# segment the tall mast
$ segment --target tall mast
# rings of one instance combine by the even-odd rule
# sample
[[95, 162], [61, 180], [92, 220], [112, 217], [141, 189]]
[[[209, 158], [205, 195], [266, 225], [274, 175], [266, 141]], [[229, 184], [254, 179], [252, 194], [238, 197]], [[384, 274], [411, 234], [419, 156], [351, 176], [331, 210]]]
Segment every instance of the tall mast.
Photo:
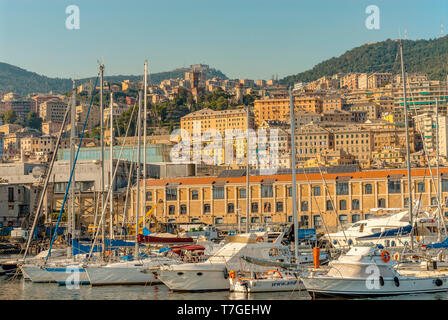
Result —
[[249, 151], [250, 132], [249, 115], [249, 106], [247, 106], [247, 120], [246, 118], [247, 126], [247, 130], [246, 153], [246, 230], [247, 234], [250, 230], [249, 229], [249, 220], [250, 212], [249, 214], [250, 206], [250, 178]]
[[438, 206], [439, 216], [437, 220], [438, 220], [438, 242], [442, 241], [441, 236], [441, 219], [443, 219], [442, 215], [441, 200], [441, 195], [442, 189], [441, 191], [440, 176], [439, 155], [439, 121], [438, 104], [438, 100], [437, 97], [435, 101], [436, 103], [436, 149], [437, 171], [437, 188]]
[[411, 165], [410, 158], [409, 133], [408, 112], [407, 108], [406, 87], [406, 77], [404, 68], [404, 64], [402, 43], [400, 39], [400, 47], [401, 65], [403, 85], [404, 110], [405, 125], [406, 137], [407, 163], [408, 175], [409, 207], [409, 222], [412, 227], [412, 231], [410, 235], [411, 239], [411, 249], [414, 250], [413, 235], [414, 231], [413, 218], [413, 211], [412, 188]]
[[298, 225], [297, 209], [296, 178], [296, 165], [295, 161], [296, 156], [295, 147], [295, 127], [294, 108], [294, 104], [292, 92], [292, 86], [289, 89], [290, 106], [291, 128], [291, 158], [292, 180], [293, 207], [294, 231], [294, 241], [295, 253], [296, 265], [298, 262]]
[[138, 118], [138, 128], [137, 133], [138, 137], [137, 158], [137, 183], [136, 206], [136, 227], [135, 234], [136, 232], [135, 239], [135, 250], [134, 259], [137, 259], [139, 255], [138, 239], [139, 229], [139, 222], [140, 200], [140, 185], [141, 163], [141, 124], [142, 96], [142, 92], [140, 89], [139, 93], [139, 97]]
[[113, 94], [114, 93], [110, 92], [110, 157], [109, 155], [110, 161], [110, 186], [111, 190], [110, 203], [110, 238], [114, 240], [113, 223], [113, 211], [114, 207], [113, 196], [113, 188], [114, 184], [113, 173], [113, 123]]
[[[74, 224], [75, 206], [74, 201], [75, 203], [75, 171], [73, 171], [72, 181], [73, 182], [70, 187], [70, 203], [68, 221], [68, 232], [70, 236], [70, 242], [69, 246], [70, 248], [67, 253], [69, 258], [72, 258], [72, 252], [73, 248], [72, 247], [74, 232]], [[71, 124], [70, 147], [70, 170], [72, 170], [74, 164], [75, 146], [76, 131], [75, 127], [76, 105], [76, 84], [74, 79], [73, 81], [72, 97], [71, 114]]]
[[[103, 80], [104, 66], [102, 63], [100, 66], [100, 135], [101, 157], [101, 193], [102, 199], [101, 204], [103, 208], [105, 200], [104, 193], [105, 178], [104, 169], [104, 147], [103, 124]], [[102, 233], [102, 252], [104, 257], [105, 251], [105, 219], [103, 219], [101, 227]]]
[[144, 104], [143, 113], [143, 132], [144, 136], [143, 145], [143, 193], [142, 199], [143, 201], [143, 215], [145, 215], [146, 211], [146, 180], [147, 176], [146, 167], [146, 151], [147, 129], [147, 85], [148, 65], [148, 61], [145, 61], [144, 66], [144, 98], [143, 96], [144, 101], [143, 106]]

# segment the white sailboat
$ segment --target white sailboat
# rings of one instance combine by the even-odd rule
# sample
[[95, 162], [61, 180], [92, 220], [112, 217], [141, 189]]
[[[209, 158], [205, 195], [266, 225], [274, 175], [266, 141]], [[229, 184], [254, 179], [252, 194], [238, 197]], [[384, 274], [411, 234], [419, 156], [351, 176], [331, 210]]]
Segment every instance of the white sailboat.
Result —
[[[229, 273], [232, 270], [236, 272], [243, 271], [249, 267], [241, 262], [240, 257], [245, 256], [256, 257], [261, 259], [274, 261], [289, 262], [290, 258], [290, 252], [289, 247], [281, 244], [284, 234], [280, 235], [275, 242], [257, 242], [256, 240], [262, 238], [256, 233], [246, 233], [235, 237], [235, 241], [227, 244], [204, 262], [198, 263], [191, 263], [166, 266], [162, 266], [157, 274], [160, 280], [173, 291], [209, 291], [230, 290]], [[251, 269], [258, 272], [268, 271], [270, 267], [254, 265]]]

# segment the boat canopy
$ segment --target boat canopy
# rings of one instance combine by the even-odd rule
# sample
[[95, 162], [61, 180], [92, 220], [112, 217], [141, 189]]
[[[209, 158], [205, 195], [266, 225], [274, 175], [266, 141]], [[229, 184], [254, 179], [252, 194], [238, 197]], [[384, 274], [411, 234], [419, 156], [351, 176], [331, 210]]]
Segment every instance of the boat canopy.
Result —
[[369, 235], [356, 238], [356, 240], [364, 240], [381, 238], [392, 237], [403, 236], [408, 234], [412, 231], [412, 227], [411, 225], [407, 225], [407, 226], [391, 229], [376, 233]]
[[429, 244], [425, 246], [428, 249], [435, 249], [444, 248], [448, 248], [448, 239], [447, 237], [444, 241], [437, 243]]

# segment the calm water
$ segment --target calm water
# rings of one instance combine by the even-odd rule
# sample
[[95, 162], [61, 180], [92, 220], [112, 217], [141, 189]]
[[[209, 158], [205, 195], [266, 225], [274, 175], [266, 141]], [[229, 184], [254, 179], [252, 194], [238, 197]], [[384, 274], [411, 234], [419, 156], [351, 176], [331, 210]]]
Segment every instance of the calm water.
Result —
[[[228, 292], [181, 293], [171, 292], [165, 285], [143, 286], [115, 286], [93, 287], [87, 285], [81, 286], [77, 289], [70, 290], [65, 287], [54, 284], [37, 284], [22, 280], [8, 280], [2, 279], [0, 282], [0, 300], [33, 300], [37, 299], [50, 300], [309, 300], [310, 297], [306, 291], [296, 292], [259, 293], [251, 294]], [[378, 299], [411, 300], [448, 300], [448, 293], [438, 293], [436, 294], [429, 294], [407, 295], [403, 296], [378, 298]]]

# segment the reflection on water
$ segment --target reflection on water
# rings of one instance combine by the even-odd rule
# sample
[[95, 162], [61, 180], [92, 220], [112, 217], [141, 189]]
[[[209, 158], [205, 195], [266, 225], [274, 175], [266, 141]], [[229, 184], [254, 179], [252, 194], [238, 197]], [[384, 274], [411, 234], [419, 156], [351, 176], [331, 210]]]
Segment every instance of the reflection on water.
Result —
[[22, 280], [0, 280], [0, 300], [31, 300], [35, 299], [52, 300], [111, 300], [115, 299], [120, 300], [211, 300], [254, 300], [258, 299], [269, 300], [289, 300], [294, 299], [301, 300], [310, 298], [307, 292], [288, 292], [248, 294], [224, 291], [215, 292], [185, 293], [171, 292], [165, 285], [143, 286], [113, 286], [93, 287], [86, 285], [79, 288], [71, 290], [56, 284], [45, 284], [33, 283]]
[[[171, 292], [165, 285], [143, 286], [115, 286], [93, 287], [88, 285], [82, 286], [78, 289], [67, 289], [66, 287], [55, 284], [38, 284], [22, 280], [8, 280], [2, 279], [0, 282], [0, 300], [33, 300], [37, 299], [50, 300], [307, 300], [312, 299], [306, 291], [265, 293], [251, 293], [253, 294], [223, 291], [215, 292], [185, 293]], [[375, 298], [368, 299], [420, 300], [448, 300], [448, 293], [439, 293], [435, 294], [422, 294]]]

